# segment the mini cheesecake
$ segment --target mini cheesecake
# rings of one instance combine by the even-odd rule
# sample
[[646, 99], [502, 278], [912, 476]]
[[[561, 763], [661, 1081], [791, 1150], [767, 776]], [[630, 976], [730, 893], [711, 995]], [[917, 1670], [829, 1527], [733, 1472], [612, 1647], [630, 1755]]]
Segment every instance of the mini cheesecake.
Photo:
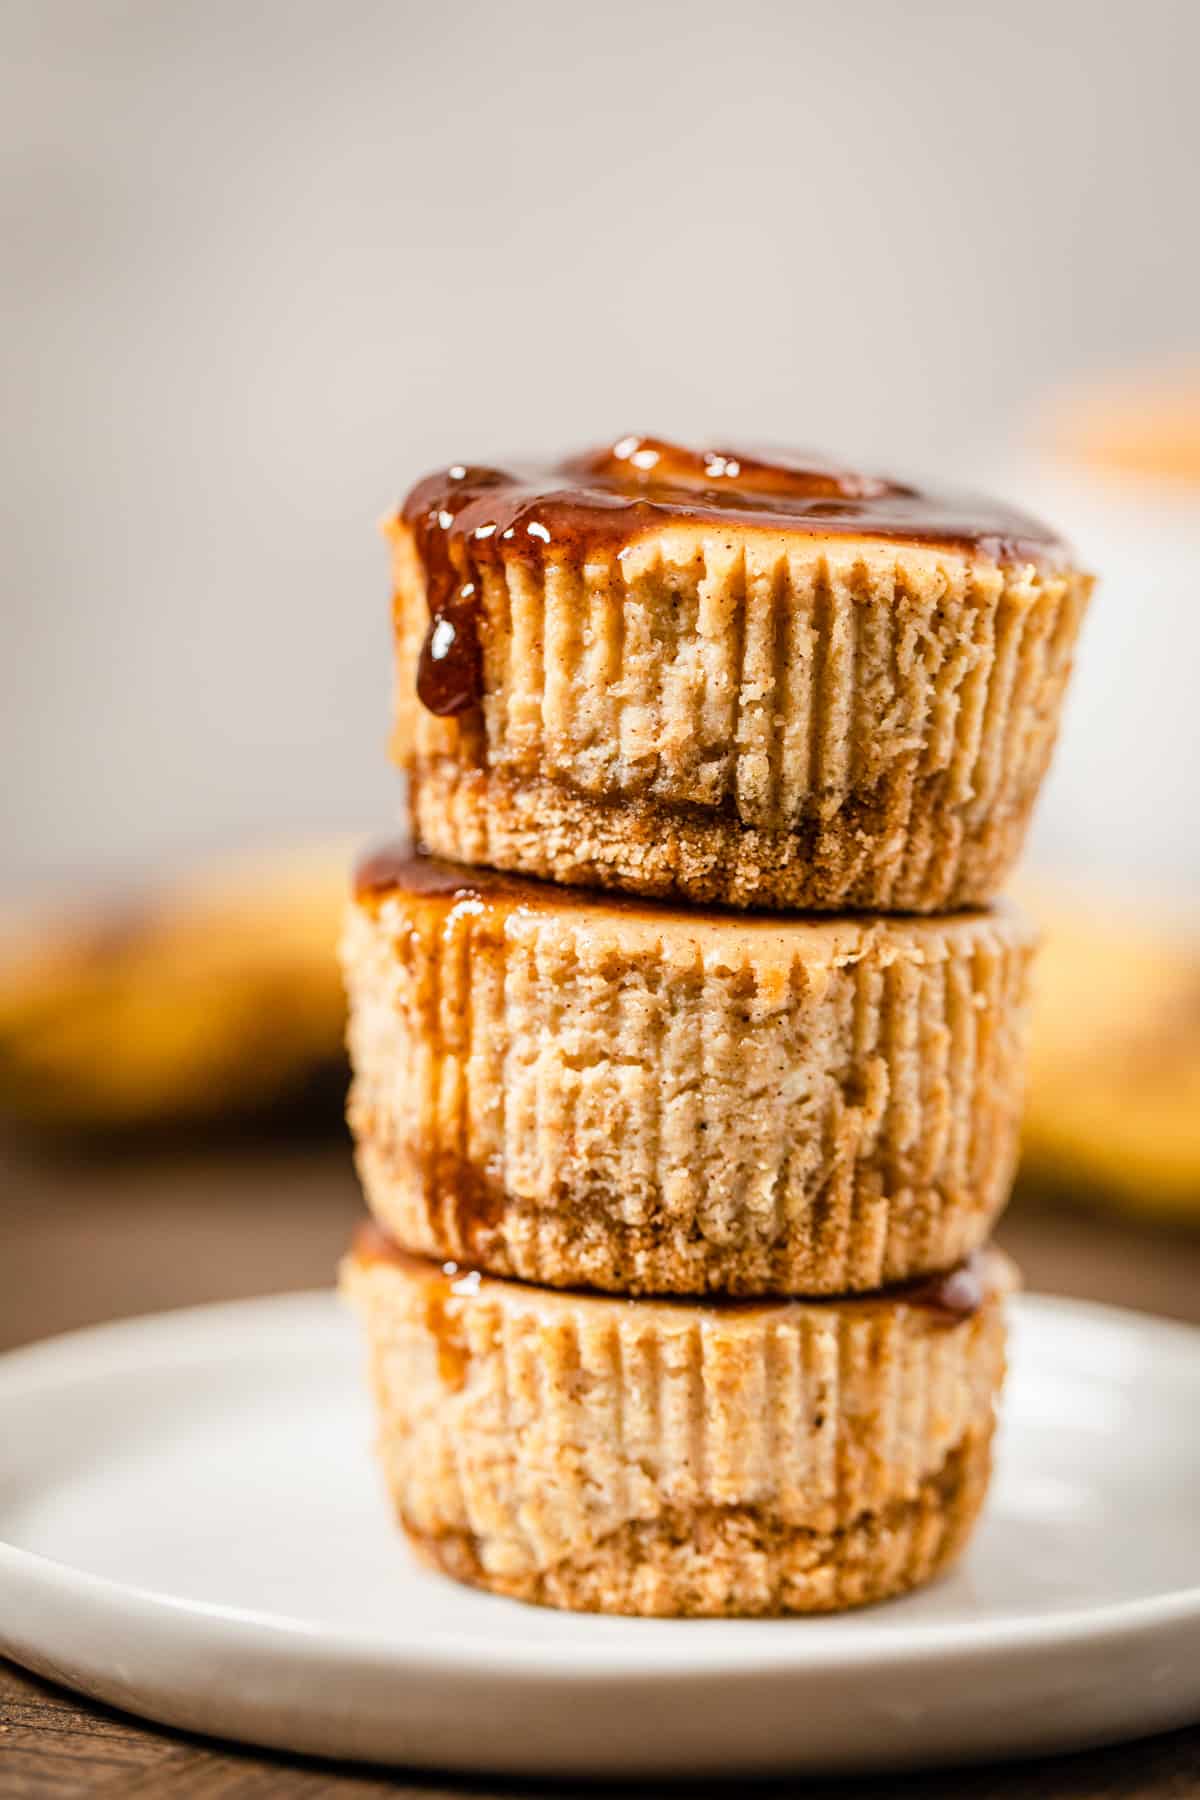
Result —
[[683, 908], [575, 890], [414, 857], [403, 842], [361, 862], [343, 940], [354, 1076], [349, 1115], [368, 1204], [384, 1229], [408, 1250], [535, 1282], [630, 1293], [835, 1293], [868, 1289], [948, 1267], [984, 1242], [1007, 1197], [1017, 1152], [1032, 931], [1009, 906], [945, 917], [798, 918]]
[[383, 1473], [402, 1525], [422, 1558], [459, 1580], [527, 1601], [582, 1610], [650, 1615], [746, 1615], [828, 1612], [881, 1600], [927, 1581], [954, 1560], [969, 1535], [987, 1490], [995, 1405], [1004, 1374], [1003, 1298], [1015, 1274], [1001, 1254], [987, 1250], [948, 1275], [874, 1296], [818, 1301], [634, 1301], [533, 1288], [413, 1258], [365, 1226], [343, 1266], [343, 1285], [366, 1324]]
[[998, 504], [939, 494], [796, 455], [694, 450], [631, 436], [604, 450], [535, 469], [455, 465], [418, 483], [388, 527], [394, 554], [396, 668], [394, 754], [409, 773], [412, 819], [420, 841], [439, 855], [575, 884], [753, 907], [938, 911], [987, 902], [1001, 886], [1018, 852], [1053, 743], [1076, 637], [1091, 585], [1063, 543], [1039, 523]]

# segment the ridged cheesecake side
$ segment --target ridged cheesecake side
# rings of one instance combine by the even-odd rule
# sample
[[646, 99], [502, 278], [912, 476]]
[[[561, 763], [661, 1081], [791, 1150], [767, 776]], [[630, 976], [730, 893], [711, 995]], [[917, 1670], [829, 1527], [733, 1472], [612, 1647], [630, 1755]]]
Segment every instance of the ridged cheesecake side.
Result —
[[[1019, 1138], [1031, 929], [1008, 907], [947, 919], [783, 920], [611, 902], [416, 861], [400, 864], [393, 885], [363, 893], [350, 908], [344, 940], [354, 1078], [349, 1113], [368, 1202], [385, 1229], [407, 1249], [542, 1283], [628, 1292], [830, 1293], [871, 1288], [952, 1264], [984, 1241], [1008, 1194]], [[430, 893], [428, 869], [441, 867], [444, 891]]]
[[414, 831], [436, 854], [574, 883], [743, 906], [938, 911], [984, 902], [998, 891], [1015, 861], [1049, 757], [1091, 578], [1071, 567], [1005, 564], [950, 547], [694, 526], [661, 527], [615, 552], [546, 557], [541, 567], [500, 555], [478, 574], [482, 704], [452, 718], [435, 717], [418, 700], [416, 673], [429, 622], [425, 572], [409, 527], [392, 524], [396, 602], [395, 756], [410, 773]]
[[343, 1285], [366, 1322], [384, 1473], [401, 1521], [420, 1552], [448, 1573], [496, 1592], [555, 1606], [645, 1614], [739, 1615], [833, 1610], [878, 1600], [925, 1582], [954, 1558], [969, 1534], [987, 1488], [995, 1401], [1004, 1372], [1003, 1296], [1014, 1280], [1011, 1265], [992, 1251], [969, 1278], [981, 1280], [980, 1302], [964, 1315], [906, 1296], [750, 1305], [638, 1301], [554, 1293], [451, 1271], [383, 1250], [367, 1239], [343, 1264]]

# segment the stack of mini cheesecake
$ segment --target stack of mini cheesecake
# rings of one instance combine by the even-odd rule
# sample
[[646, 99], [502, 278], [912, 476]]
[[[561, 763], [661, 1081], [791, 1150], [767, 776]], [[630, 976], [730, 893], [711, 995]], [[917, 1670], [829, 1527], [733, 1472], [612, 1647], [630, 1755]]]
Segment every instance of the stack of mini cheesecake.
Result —
[[1018, 1141], [1031, 933], [995, 895], [1015, 858], [1049, 754], [1090, 580], [1044, 527], [998, 506], [930, 494], [804, 457], [687, 450], [633, 437], [544, 469], [455, 466], [417, 485], [394, 522], [397, 756], [409, 774], [413, 835], [360, 864], [344, 943], [354, 1080], [349, 1113], [373, 1224], [361, 1228], [342, 1275], [367, 1324], [383, 1469], [404, 1530], [423, 1556], [459, 1580], [554, 1606], [654, 1615], [818, 1612], [875, 1601], [925, 1582], [959, 1552], [985, 1497], [1012, 1268], [987, 1240], [1008, 1195]]

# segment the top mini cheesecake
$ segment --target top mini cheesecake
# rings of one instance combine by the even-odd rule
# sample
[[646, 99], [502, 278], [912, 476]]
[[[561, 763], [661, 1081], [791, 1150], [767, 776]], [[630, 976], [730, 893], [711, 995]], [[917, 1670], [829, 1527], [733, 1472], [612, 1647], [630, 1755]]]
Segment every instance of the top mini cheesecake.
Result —
[[1013, 865], [1053, 746], [1061, 701], [1091, 583], [1056, 536], [1033, 520], [991, 502], [939, 495], [800, 455], [693, 450], [632, 436], [606, 449], [543, 468], [451, 467], [418, 483], [388, 528], [394, 552], [396, 657], [395, 757], [409, 773], [414, 832], [437, 855], [578, 884], [737, 906], [934, 911], [987, 902]]

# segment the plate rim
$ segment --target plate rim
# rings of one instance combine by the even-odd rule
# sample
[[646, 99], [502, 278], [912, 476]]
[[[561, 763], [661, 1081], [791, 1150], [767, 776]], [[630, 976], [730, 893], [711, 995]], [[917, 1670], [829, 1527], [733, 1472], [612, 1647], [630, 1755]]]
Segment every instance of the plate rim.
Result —
[[[562, 1641], [527, 1639], [498, 1611], [488, 1636], [453, 1628], [422, 1636], [312, 1624], [287, 1614], [190, 1599], [90, 1572], [69, 1562], [15, 1545], [0, 1535], [0, 1575], [49, 1585], [65, 1597], [74, 1591], [94, 1605], [149, 1618], [169, 1629], [202, 1631], [217, 1625], [278, 1654], [302, 1656], [315, 1649], [342, 1662], [498, 1679], [536, 1674], [549, 1684], [627, 1679], [674, 1682], [693, 1674], [760, 1677], [785, 1671], [858, 1671], [902, 1659], [909, 1668], [946, 1660], [982, 1662], [1022, 1648], [1051, 1654], [1098, 1638], [1121, 1643], [1200, 1620], [1200, 1581], [1170, 1592], [1041, 1615], [909, 1624], [902, 1632], [872, 1628], [873, 1608], [854, 1615], [858, 1630], [814, 1635], [788, 1620], [693, 1620], [687, 1645], [663, 1643], [657, 1631], [681, 1620], [624, 1620], [638, 1636], [610, 1642], [581, 1633]], [[68, 1379], [79, 1355], [86, 1352], [88, 1379], [118, 1374], [149, 1336], [167, 1338], [165, 1363], [244, 1357], [246, 1337], [224, 1337], [220, 1327], [265, 1313], [336, 1316], [336, 1289], [317, 1288], [165, 1309], [64, 1332], [0, 1354], [0, 1401]], [[1147, 1335], [1172, 1354], [1200, 1351], [1200, 1326], [1102, 1302], [1023, 1292], [1009, 1302], [1018, 1318], [1068, 1316], [1085, 1328]], [[180, 1325], [201, 1332], [201, 1340], [169, 1345]], [[737, 1626], [756, 1626], [756, 1638], [738, 1641]], [[520, 1607], [481, 1593], [480, 1603]]]

